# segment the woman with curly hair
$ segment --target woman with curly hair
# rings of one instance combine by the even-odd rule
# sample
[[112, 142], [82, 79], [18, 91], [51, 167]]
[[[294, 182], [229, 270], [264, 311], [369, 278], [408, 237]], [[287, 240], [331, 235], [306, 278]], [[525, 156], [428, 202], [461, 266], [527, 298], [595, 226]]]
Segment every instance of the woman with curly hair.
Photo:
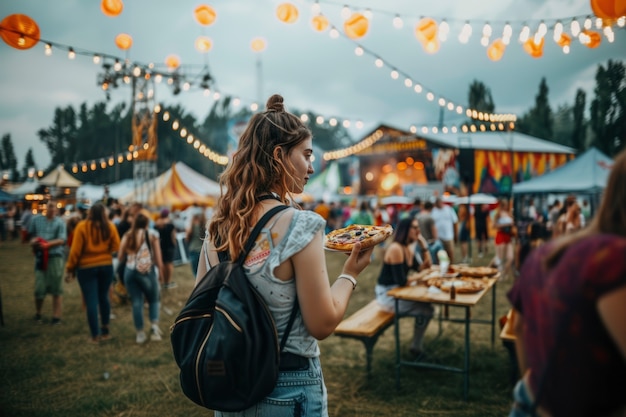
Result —
[[269, 396], [247, 410], [231, 413], [216, 412], [215, 416], [280, 415], [296, 410], [299, 416], [327, 416], [327, 395], [319, 359], [320, 352], [317, 341], [329, 337], [343, 318], [360, 272], [369, 264], [372, 248], [361, 251], [360, 243], [356, 245], [345, 262], [340, 276], [330, 286], [323, 247], [325, 220], [315, 212], [302, 210], [293, 203], [293, 195], [303, 192], [304, 187], [313, 172], [312, 161], [313, 148], [311, 132], [298, 117], [285, 111], [281, 95], [274, 95], [269, 98], [266, 111], [253, 115], [241, 137], [231, 162], [220, 178], [222, 193], [209, 224], [209, 235], [203, 246], [197, 274], [197, 281], [204, 275], [206, 270], [219, 262], [218, 252], [226, 252], [231, 259], [237, 259], [253, 227], [266, 212], [279, 205], [292, 206], [274, 215], [266, 224], [244, 264], [249, 281], [259, 292], [270, 310], [278, 330], [278, 341], [282, 338], [294, 303], [298, 303], [299, 310], [281, 356], [281, 366], [277, 384]]

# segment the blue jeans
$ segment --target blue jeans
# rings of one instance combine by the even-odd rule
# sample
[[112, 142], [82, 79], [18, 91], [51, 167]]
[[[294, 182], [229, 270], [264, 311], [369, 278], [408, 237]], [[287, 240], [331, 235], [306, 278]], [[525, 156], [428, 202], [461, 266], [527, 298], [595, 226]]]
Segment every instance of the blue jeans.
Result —
[[125, 268], [124, 282], [131, 299], [133, 319], [136, 331], [142, 331], [144, 326], [143, 313], [144, 296], [149, 305], [149, 318], [152, 323], [157, 323], [159, 319], [160, 301], [160, 287], [154, 266], [148, 274], [142, 274], [133, 269]]
[[200, 252], [198, 251], [190, 251], [189, 254], [190, 263], [194, 279], [196, 278], [197, 272], [200, 256]]
[[441, 240], [438, 239], [431, 242], [428, 244], [428, 248], [431, 255], [433, 265], [434, 264], [439, 264], [439, 262], [437, 254], [438, 251], [444, 249], [444, 247], [441, 241]]
[[319, 358], [309, 358], [309, 368], [305, 370], [289, 371], [280, 371], [277, 384], [273, 391], [263, 400], [246, 410], [239, 412], [223, 412], [215, 411], [215, 417], [291, 417], [295, 416], [308, 417], [328, 417], [328, 409], [327, 394]]
[[99, 309], [101, 324], [103, 328], [108, 327], [110, 319], [111, 306], [109, 296], [109, 291], [113, 278], [113, 269], [111, 264], [105, 266], [101, 266], [89, 268], [81, 268], [77, 269], [77, 277], [85, 302], [88, 322], [92, 338], [96, 338], [100, 333], [98, 326], [98, 311]]

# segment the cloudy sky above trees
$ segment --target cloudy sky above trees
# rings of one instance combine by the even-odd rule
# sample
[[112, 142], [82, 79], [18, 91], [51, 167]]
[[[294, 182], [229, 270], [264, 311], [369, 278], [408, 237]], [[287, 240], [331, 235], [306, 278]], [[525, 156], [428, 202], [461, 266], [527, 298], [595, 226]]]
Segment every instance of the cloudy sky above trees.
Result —
[[[532, 106], [542, 77], [546, 78], [550, 90], [549, 99], [553, 110], [564, 103], [572, 106], [577, 88], [583, 88], [591, 98], [596, 68], [610, 60], [626, 60], [626, 29], [615, 28], [615, 41], [610, 44], [604, 36], [599, 47], [591, 50], [574, 39], [568, 55], [552, 40], [554, 23], [561, 19], [567, 32], [574, 16], [583, 26], [585, 16], [592, 14], [588, 0], [443, 0], [439, 1], [391, 0], [318, 1], [321, 11], [335, 27], [343, 29], [342, 7], [347, 4], [352, 12], [370, 10], [373, 14], [367, 35], [355, 41], [342, 36], [333, 39], [327, 31], [317, 33], [311, 26], [313, 1], [295, 0], [291, 2], [299, 9], [299, 19], [291, 25], [277, 20], [276, 9], [282, 0], [218, 0], [212, 1], [126, 0], [122, 14], [111, 19], [100, 11], [100, 0], [65, 0], [58, 2], [21, 0], [0, 2], [0, 19], [14, 13], [27, 14], [39, 24], [42, 39], [53, 42], [53, 56], [45, 56], [43, 42], [24, 52], [0, 43], [0, 134], [11, 134], [20, 166], [29, 147], [33, 148], [37, 164], [41, 167], [50, 163], [46, 149], [37, 137], [37, 131], [52, 125], [54, 108], [72, 105], [76, 110], [84, 101], [90, 106], [106, 98], [96, 81], [102, 66], [93, 63], [91, 57], [79, 55], [73, 60], [68, 59], [67, 48], [128, 58], [132, 62], [163, 64], [167, 55], [176, 54], [191, 74], [206, 64], [215, 81], [213, 88], [225, 95], [239, 97], [243, 106], [264, 101], [272, 93], [281, 93], [289, 110], [310, 111], [319, 115], [352, 121], [351, 134], [357, 139], [381, 123], [408, 130], [411, 125], [436, 125], [439, 118], [438, 97], [466, 106], [470, 82], [478, 79], [491, 89], [497, 112], [522, 114]], [[202, 121], [215, 100], [196, 87], [173, 96], [167, 84], [156, 85], [156, 100], [166, 104], [179, 104]], [[424, 16], [447, 20], [450, 28], [448, 38], [434, 55], [426, 53], [414, 35], [417, 22]], [[492, 29], [491, 41], [500, 37], [506, 22], [510, 22], [513, 32], [511, 41], [502, 59], [496, 62], [489, 60], [481, 43], [483, 27], [488, 22]], [[531, 58], [523, 49], [517, 38], [525, 23], [535, 32], [542, 20], [548, 27], [543, 58]], [[210, 4], [218, 14], [212, 26], [202, 27], [194, 20], [193, 11], [201, 3]], [[110, 92], [110, 105], [131, 99], [130, 87], [122, 86]], [[125, 53], [116, 47], [114, 40], [119, 33], [127, 33], [133, 37], [133, 47]], [[208, 36], [214, 45], [206, 55], [193, 48], [197, 36]], [[458, 35], [467, 20], [472, 26], [472, 35], [466, 44], [459, 42]], [[444, 111], [444, 125], [458, 124], [464, 119], [452, 111]], [[258, 36], [266, 41], [266, 49], [259, 53], [251, 49], [251, 41]], [[406, 77], [424, 87], [421, 95], [405, 85]], [[394, 27], [393, 18], [402, 18], [403, 28]], [[360, 44], [366, 53], [359, 57], [354, 51]], [[378, 57], [385, 63], [380, 69], [374, 63]], [[436, 97], [432, 102], [425, 97], [428, 90]], [[363, 129], [353, 128], [357, 120], [363, 121]], [[398, 80], [391, 77], [393, 69], [399, 73]]]

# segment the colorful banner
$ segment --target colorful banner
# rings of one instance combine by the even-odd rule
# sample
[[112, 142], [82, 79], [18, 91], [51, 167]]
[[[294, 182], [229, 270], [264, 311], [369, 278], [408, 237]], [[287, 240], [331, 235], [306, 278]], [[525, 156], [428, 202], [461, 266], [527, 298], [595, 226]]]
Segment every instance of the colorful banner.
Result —
[[[572, 159], [575, 155], [551, 153], [474, 150], [475, 168], [475, 180], [473, 188], [473, 192], [492, 194], [511, 194], [512, 183], [519, 183], [551, 171]], [[513, 159], [513, 167], [511, 167], [511, 159]]]

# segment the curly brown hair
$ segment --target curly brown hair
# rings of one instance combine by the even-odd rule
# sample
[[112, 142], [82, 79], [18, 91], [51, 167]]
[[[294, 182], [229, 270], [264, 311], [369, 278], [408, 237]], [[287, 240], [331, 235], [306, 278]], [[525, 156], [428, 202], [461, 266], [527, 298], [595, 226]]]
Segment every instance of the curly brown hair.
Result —
[[[311, 132], [297, 116], [285, 111], [282, 96], [275, 94], [268, 99], [265, 112], [253, 115], [239, 140], [239, 145], [228, 166], [220, 177], [220, 183], [222, 194], [215, 209], [214, 215], [209, 225], [210, 238], [218, 251], [228, 251], [231, 259], [236, 259], [241, 251], [256, 218], [258, 197], [271, 192], [275, 193], [280, 201], [286, 204], [293, 200], [289, 185], [293, 181], [292, 174], [293, 166], [285, 165], [286, 158], [295, 147], [312, 136]], [[278, 147], [284, 158], [274, 158], [274, 152]]]

